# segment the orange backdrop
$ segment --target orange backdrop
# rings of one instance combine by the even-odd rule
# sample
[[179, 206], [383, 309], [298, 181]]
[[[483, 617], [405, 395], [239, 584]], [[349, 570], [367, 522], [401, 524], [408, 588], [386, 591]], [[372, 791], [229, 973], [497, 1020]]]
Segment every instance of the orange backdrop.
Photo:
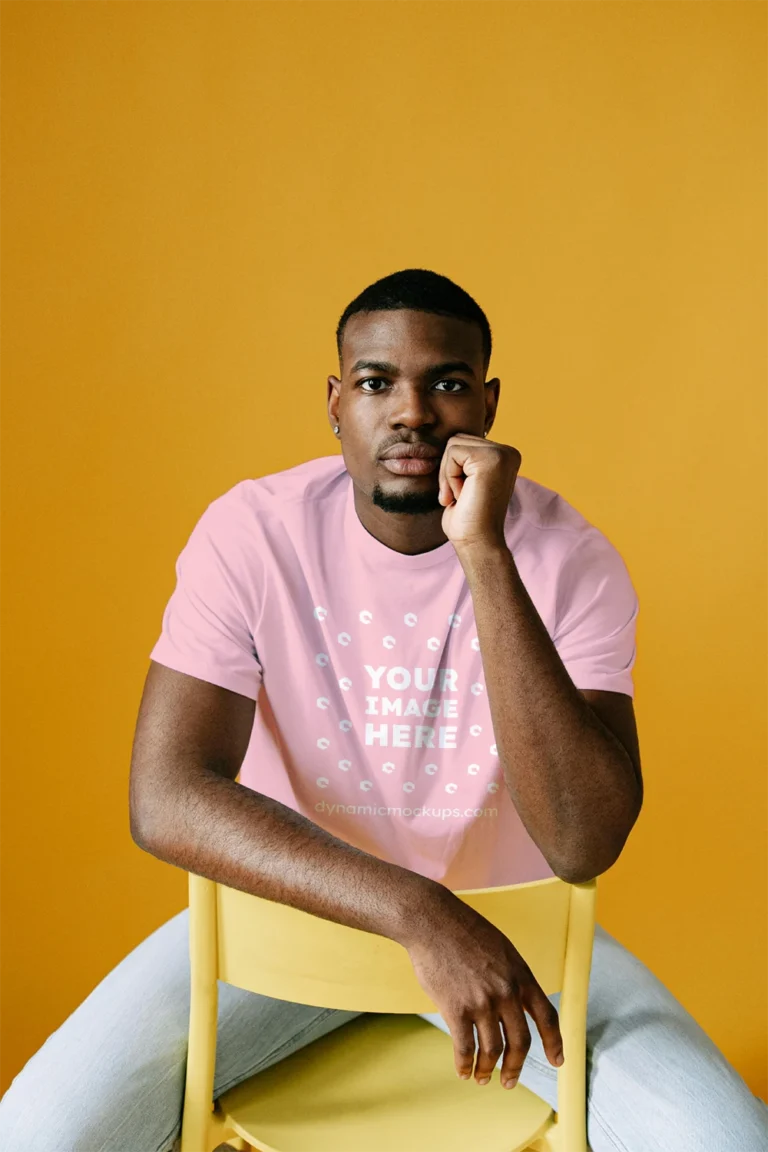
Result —
[[488, 313], [496, 342], [490, 371], [503, 381], [494, 437], [522, 451], [522, 473], [560, 492], [617, 544], [640, 594], [636, 705], [646, 786], [645, 808], [618, 864], [600, 880], [598, 920], [659, 975], [757, 1092], [766, 1098], [766, 632], [766, 5], [761, 2], [166, 3], [2, 3], [3, 511], [2, 1077], [0, 1090], [128, 950], [186, 904], [186, 875], [142, 852], [128, 834], [128, 765], [140, 693], [181, 547], [207, 503], [238, 481], [339, 451], [325, 418], [326, 376], [337, 371], [333, 329], [346, 303], [372, 280], [403, 267], [430, 267], [463, 285]]

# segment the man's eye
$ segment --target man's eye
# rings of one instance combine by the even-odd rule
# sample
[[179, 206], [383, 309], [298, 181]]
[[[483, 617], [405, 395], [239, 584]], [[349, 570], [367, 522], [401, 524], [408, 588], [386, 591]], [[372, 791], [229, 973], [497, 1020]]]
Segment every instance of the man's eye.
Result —
[[[383, 378], [366, 378], [358, 382], [358, 387], [361, 387], [363, 384], [371, 382], [379, 382], [386, 383], [387, 381]], [[446, 383], [459, 385], [461, 388], [465, 387], [464, 382], [457, 380], [443, 380], [435, 382], [442, 384]]]

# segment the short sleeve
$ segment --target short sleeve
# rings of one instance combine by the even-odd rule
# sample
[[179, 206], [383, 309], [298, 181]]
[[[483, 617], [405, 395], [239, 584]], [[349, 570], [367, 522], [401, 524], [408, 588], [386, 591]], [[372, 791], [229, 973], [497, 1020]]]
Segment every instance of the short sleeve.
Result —
[[638, 598], [621, 555], [605, 536], [595, 530], [581, 540], [565, 560], [558, 583], [557, 623], [553, 640], [555, 647], [575, 686], [580, 689], [608, 690], [634, 696], [632, 671], [636, 658], [636, 624], [639, 608]]
[[256, 700], [262, 679], [262, 668], [255, 651], [248, 606], [254, 600], [242, 583], [248, 566], [242, 563], [240, 533], [236, 514], [228, 512], [220, 500], [209, 505], [194, 527], [176, 563], [176, 586], [164, 610], [161, 633], [149, 658], [168, 667], [231, 690]]

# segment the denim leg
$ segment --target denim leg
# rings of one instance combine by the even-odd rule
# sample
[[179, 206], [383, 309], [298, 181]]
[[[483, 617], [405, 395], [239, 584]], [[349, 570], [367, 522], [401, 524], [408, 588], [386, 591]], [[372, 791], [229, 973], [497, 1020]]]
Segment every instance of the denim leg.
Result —
[[[188, 909], [183, 910], [144, 940], [114, 968], [21, 1070], [0, 1102], [0, 1152], [169, 1152], [178, 1148], [189, 1017]], [[768, 1146], [768, 1108], [756, 1098], [695, 1021], [652, 973], [616, 940], [597, 925], [589, 992], [587, 1041], [588, 1137], [592, 1152], [761, 1152]], [[219, 1018], [214, 1097], [361, 1014], [273, 1000], [219, 982]], [[519, 1081], [556, 1107], [556, 1070], [547, 1062], [536, 1025], [528, 1016], [531, 1044]], [[444, 1031], [450, 1031], [439, 1014], [421, 1014]], [[503, 1091], [495, 1079], [487, 1090]]]
[[[0, 1102], [0, 1152], [168, 1152], [178, 1147], [186, 1066], [190, 994], [188, 909], [184, 909], [147, 937], [120, 962], [46, 1041], [18, 1073]], [[251, 993], [220, 982], [214, 1097], [361, 1014], [298, 1004]]]
[[[700, 1026], [648, 968], [602, 928], [596, 924], [588, 1000], [587, 1033], [587, 1137], [592, 1152], [765, 1152], [768, 1147], [768, 1106], [756, 1097]], [[532, 1042], [518, 1082], [557, 1107], [557, 1072], [546, 1057], [537, 1025], [526, 1011]], [[451, 1033], [441, 1014], [427, 1013], [420, 1016], [447, 1033]], [[478, 1091], [505, 1091], [496, 1078]], [[559, 1010], [560, 994], [549, 997]]]

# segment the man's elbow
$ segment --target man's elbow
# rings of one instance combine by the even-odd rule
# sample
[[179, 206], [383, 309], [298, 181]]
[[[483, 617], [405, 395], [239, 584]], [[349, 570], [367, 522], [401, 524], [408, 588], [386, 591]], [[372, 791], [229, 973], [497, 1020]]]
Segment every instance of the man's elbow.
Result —
[[130, 815], [130, 834], [133, 841], [139, 848], [151, 854], [155, 854], [154, 844], [154, 840], [148, 827], [140, 821], [132, 809]]
[[596, 878], [603, 871], [607, 871], [607, 868], [597, 868], [593, 866], [586, 868], [571, 868], [559, 866], [558, 868], [553, 870], [558, 878], [570, 884], [581, 884]]
[[552, 866], [557, 877], [571, 884], [578, 884], [585, 883], [597, 877], [611, 868], [618, 858], [619, 853], [609, 858], [601, 857], [599, 861], [595, 858], [588, 860], [582, 859], [564, 864], [560, 863], [556, 867]]
[[167, 815], [164, 810], [164, 806], [158, 803], [148, 792], [146, 785], [139, 787], [137, 779], [132, 778], [130, 790], [129, 809], [129, 824], [131, 838], [137, 846], [153, 855], [158, 855], [158, 846], [162, 839], [161, 833], [168, 825]]
[[614, 831], [612, 835], [585, 849], [582, 842], [581, 849], [573, 852], [564, 859], [559, 859], [556, 864], [551, 865], [553, 870], [558, 877], [572, 884], [584, 883], [608, 871], [619, 859], [642, 806], [642, 797], [639, 798], [631, 816], [621, 828]]

